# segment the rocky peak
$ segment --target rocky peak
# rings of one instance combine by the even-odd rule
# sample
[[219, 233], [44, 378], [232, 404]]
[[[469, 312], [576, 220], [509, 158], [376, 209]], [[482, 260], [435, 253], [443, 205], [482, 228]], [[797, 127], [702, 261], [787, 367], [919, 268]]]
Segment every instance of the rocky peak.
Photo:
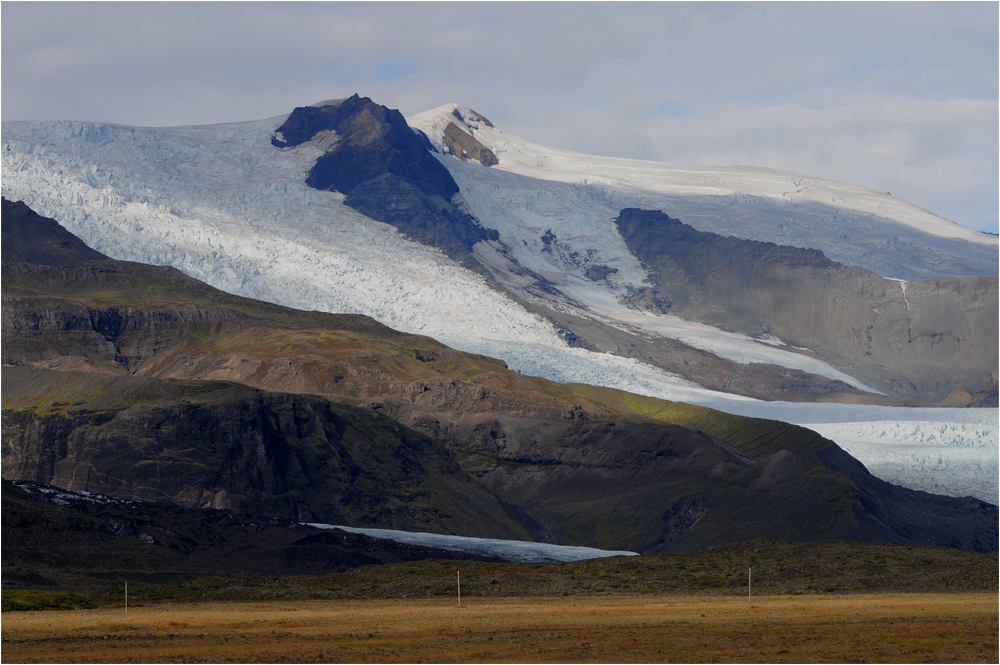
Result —
[[462, 131], [457, 123], [450, 123], [443, 132], [442, 140], [445, 152], [463, 161], [474, 160], [487, 167], [497, 165], [499, 161], [495, 154], [468, 132]]
[[410, 119], [414, 126], [425, 132], [431, 142], [443, 152], [463, 161], [476, 161], [485, 166], [492, 166], [500, 163], [495, 153], [481, 139], [481, 133], [501, 133], [489, 119], [471, 108], [455, 104], [449, 104], [414, 116]]
[[[432, 155], [434, 148], [425, 136], [412, 129], [400, 113], [356, 94], [344, 100], [333, 100], [295, 109], [276, 131], [271, 143], [282, 149], [312, 141], [324, 150], [307, 177], [306, 183], [314, 189], [336, 191], [346, 195], [344, 203], [372, 219], [391, 224], [415, 241], [441, 249], [467, 267], [478, 268], [471, 248], [480, 241], [498, 239], [498, 233], [483, 228], [478, 221], [458, 208], [453, 199], [459, 192], [459, 187], [443, 164]], [[475, 152], [482, 164], [489, 160], [488, 156]]]

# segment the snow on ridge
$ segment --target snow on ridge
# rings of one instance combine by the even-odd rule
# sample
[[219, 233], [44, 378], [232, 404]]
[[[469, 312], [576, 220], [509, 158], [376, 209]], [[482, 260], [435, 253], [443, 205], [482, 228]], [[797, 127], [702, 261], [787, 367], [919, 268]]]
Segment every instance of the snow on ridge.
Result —
[[307, 523], [308, 526], [324, 529], [339, 529], [352, 533], [363, 534], [373, 538], [385, 539], [406, 544], [423, 546], [501, 558], [510, 562], [567, 562], [615, 556], [638, 556], [638, 553], [629, 551], [611, 551], [587, 547], [558, 545], [546, 543], [469, 537], [373, 528], [360, 528], [318, 523]]
[[[545, 181], [585, 186], [616, 209], [635, 207], [662, 210], [700, 230], [779, 244], [822, 250], [831, 259], [868, 268], [885, 276], [910, 280], [941, 276], [973, 276], [997, 274], [998, 237], [961, 226], [888, 194], [865, 187], [761, 167], [723, 167], [691, 166], [589, 155], [538, 145], [480, 124], [469, 132], [495, 153], [501, 163], [491, 168]], [[438, 145], [445, 127], [455, 120], [450, 111], [461, 107], [451, 104], [407, 118], [410, 124], [423, 131]]]

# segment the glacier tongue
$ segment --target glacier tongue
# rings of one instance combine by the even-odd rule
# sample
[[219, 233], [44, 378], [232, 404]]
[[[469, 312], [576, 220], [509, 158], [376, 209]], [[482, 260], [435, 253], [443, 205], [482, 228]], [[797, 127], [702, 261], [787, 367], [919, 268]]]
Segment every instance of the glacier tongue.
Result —
[[[310, 146], [279, 150], [270, 145], [271, 134], [286, 118], [280, 117], [260, 121], [209, 126], [157, 129], [77, 122], [3, 123], [3, 196], [24, 201], [41, 214], [55, 218], [92, 247], [114, 258], [172, 266], [226, 291], [302, 309], [365, 314], [399, 330], [432, 336], [457, 349], [503, 358], [514, 369], [563, 382], [583, 382], [760, 417], [772, 418], [824, 430], [874, 471], [904, 485], [960, 495], [968, 493], [996, 503], [997, 436], [996, 409], [928, 410], [917, 419], [926, 423], [952, 423], [932, 439], [911, 440], [902, 428], [898, 437], [922, 448], [904, 448], [866, 435], [886, 421], [913, 421], [910, 411], [822, 404], [796, 405], [766, 402], [708, 391], [639, 361], [567, 347], [549, 324], [435, 250], [405, 239], [391, 226], [375, 222], [344, 206], [342, 195], [310, 189], [303, 180], [319, 153]], [[575, 198], [564, 199], [565, 186], [540, 185], [522, 194], [530, 199], [512, 202], [511, 210], [539, 204], [553, 211], [552, 232], [569, 243], [593, 250], [592, 261], [618, 269], [618, 284], [642, 283], [642, 267], [609, 236], [601, 235], [620, 205], [617, 193], [605, 187], [586, 191], [571, 184]], [[612, 308], [617, 288], [615, 278], [601, 287], [576, 276], [564, 288]], [[526, 230], [510, 224], [500, 234], [528, 241]], [[589, 230], [574, 229], [568, 219], [583, 213]], [[570, 254], [554, 255], [553, 274], [566, 265]], [[497, 208], [489, 223], [504, 225], [501, 208]], [[962, 446], [958, 442], [980, 440], [981, 446]], [[491, 181], [484, 178], [481, 191], [486, 192]], [[473, 200], [488, 199], [474, 190]]]
[[[645, 285], [647, 273], [621, 237], [613, 220], [621, 210], [597, 188], [536, 179], [446, 158], [441, 158], [457, 183], [468, 206], [483, 224], [498, 231], [509, 252], [521, 266], [546, 277], [565, 295], [587, 305], [588, 311], [578, 314], [639, 330], [643, 334], [679, 340], [689, 345], [742, 364], [763, 363], [798, 369], [823, 376], [872, 393], [881, 393], [826, 362], [781, 348], [777, 340], [760, 341], [674, 316], [656, 316], [631, 310], [620, 304], [619, 297]], [[592, 265], [615, 271], [600, 282], [586, 278], [587, 271]]]
[[479, 555], [497, 557], [507, 561], [528, 563], [547, 562], [569, 562], [595, 558], [618, 556], [637, 556], [639, 553], [628, 551], [611, 551], [579, 546], [568, 546], [537, 542], [479, 538], [372, 528], [359, 528], [308, 522], [309, 526], [325, 529], [339, 529], [352, 533], [362, 534], [375, 538], [391, 540], [402, 543], [470, 553]]
[[794, 423], [810, 429], [833, 441], [865, 465], [872, 474], [884, 480], [913, 489], [952, 496], [973, 496], [996, 505], [1000, 504], [1000, 422], [996, 408], [917, 408], [835, 404], [799, 404], [775, 402], [732, 404], [714, 407], [728, 412], [755, 417], [764, 417]]

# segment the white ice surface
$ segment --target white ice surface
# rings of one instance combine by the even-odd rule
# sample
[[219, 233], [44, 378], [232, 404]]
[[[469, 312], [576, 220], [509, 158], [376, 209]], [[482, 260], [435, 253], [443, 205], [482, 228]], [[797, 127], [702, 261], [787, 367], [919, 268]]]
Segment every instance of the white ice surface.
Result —
[[610, 551], [586, 547], [568, 546], [534, 542], [479, 538], [372, 528], [357, 528], [309, 522], [309, 526], [325, 529], [337, 528], [348, 532], [363, 534], [373, 538], [385, 539], [407, 544], [438, 548], [500, 558], [514, 562], [565, 562], [596, 558], [616, 556], [637, 556], [639, 553], [628, 551]]
[[[674, 339], [739, 363], [765, 363], [798, 369], [840, 381], [869, 392], [879, 392], [823, 361], [781, 348], [781, 341], [776, 339], [758, 340], [676, 317], [639, 313], [620, 304], [619, 299], [633, 289], [646, 285], [647, 273], [619, 235], [613, 220], [619, 210], [597, 190], [585, 186], [540, 180], [443, 157], [441, 161], [449, 169], [462, 191], [462, 196], [472, 212], [487, 227], [497, 230], [510, 255], [522, 266], [541, 275], [568, 297], [587, 306], [589, 311], [578, 311], [581, 316], [592, 315], [606, 323], [617, 322], [650, 335]], [[603, 282], [595, 282], [585, 276], [589, 266], [604, 266], [618, 270]]]
[[[303, 181], [319, 152], [311, 146], [279, 150], [270, 145], [270, 135], [284, 120], [283, 116], [249, 123], [158, 129], [75, 122], [3, 123], [2, 190], [7, 199], [24, 201], [41, 214], [55, 218], [95, 249], [115, 258], [171, 266], [226, 291], [302, 309], [367, 314], [399, 330], [432, 336], [455, 348], [505, 359], [512, 369], [562, 382], [580, 382], [810, 426], [838, 422], [837, 442], [860, 442], [851, 452], [869, 466], [886, 456], [866, 458], [863, 449], [883, 450], [865, 437], [882, 422], [911, 420], [908, 410], [771, 403], [709, 391], [639, 361], [567, 347], [549, 325], [437, 251], [405, 239], [391, 226], [375, 222], [344, 206], [342, 195], [312, 190]], [[662, 335], [664, 326], [676, 324], [671, 332], [747, 363], [775, 350], [769, 362], [788, 363], [805, 358], [774, 344], [666, 321], [637, 321], [616, 304], [615, 278], [598, 285], [572, 272], [573, 251], [593, 249], [592, 262], [620, 268], [619, 283], [643, 279], [642, 267], [613, 240], [612, 207], [594, 208], [586, 187], [569, 185], [577, 199], [567, 199], [565, 183], [542, 183], [519, 194], [512, 189], [508, 211], [530, 222], [536, 205], [553, 211], [552, 231], [573, 250], [556, 254], [548, 272], [563, 277], [565, 292], [620, 320]], [[937, 491], [963, 495], [971, 485], [979, 497], [996, 503], [997, 410], [957, 410], [978, 415], [971, 421], [951, 418], [946, 410], [932, 409], [920, 422], [956, 422], [933, 441], [916, 442], [942, 448], [942, 463], [933, 468]], [[454, 171], [474, 201], [487, 201], [490, 183], [524, 177], [449, 160], [461, 166]], [[928, 469], [923, 452], [897, 455], [891, 478], [910, 487], [925, 487]], [[500, 230], [503, 237], [528, 239], [534, 229], [511, 223]], [[985, 445], [968, 450], [954, 443], [979, 436]], [[502, 225], [503, 215], [484, 213], [484, 223]], [[479, 183], [470, 169], [486, 174]]]
[[[577, 201], [585, 197], [597, 205], [601, 215], [609, 208], [614, 216], [624, 207], [659, 209], [701, 230], [748, 239], [822, 250], [831, 259], [868, 268], [885, 276], [909, 280], [940, 276], [973, 276], [998, 274], [998, 237], [968, 229], [883, 192], [865, 187], [759, 167], [737, 166], [716, 167], [680, 165], [582, 154], [532, 143], [471, 120], [463, 127], [496, 154], [500, 164], [491, 168], [543, 181], [581, 186], [586, 191], [575, 196]], [[407, 118], [410, 125], [424, 131], [437, 147], [456, 107], [468, 119], [468, 108], [451, 104]], [[495, 196], [508, 197], [502, 186]]]
[[[731, 413], [791, 422], [810, 429], [833, 441], [865, 465], [873, 475], [896, 484], [933, 493], [954, 496], [973, 496], [996, 505], [1000, 502], [1000, 413], [996, 408], [914, 408], [827, 404], [796, 404], [784, 402], [758, 402], [752, 405], [731, 403], [714, 407]], [[713, 406], [707, 399], [704, 405]]]

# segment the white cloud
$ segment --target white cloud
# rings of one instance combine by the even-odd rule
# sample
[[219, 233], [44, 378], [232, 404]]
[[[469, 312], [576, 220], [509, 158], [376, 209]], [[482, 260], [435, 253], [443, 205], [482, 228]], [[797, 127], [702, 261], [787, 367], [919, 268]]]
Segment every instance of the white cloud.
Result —
[[3, 119], [84, 119], [147, 125], [193, 124], [259, 118], [286, 112], [295, 106], [358, 92], [408, 115], [452, 101], [473, 106], [505, 130], [536, 141], [575, 150], [698, 163], [754, 163], [850, 181], [888, 190], [967, 226], [997, 230], [997, 3], [194, 3], [2, 3]]

